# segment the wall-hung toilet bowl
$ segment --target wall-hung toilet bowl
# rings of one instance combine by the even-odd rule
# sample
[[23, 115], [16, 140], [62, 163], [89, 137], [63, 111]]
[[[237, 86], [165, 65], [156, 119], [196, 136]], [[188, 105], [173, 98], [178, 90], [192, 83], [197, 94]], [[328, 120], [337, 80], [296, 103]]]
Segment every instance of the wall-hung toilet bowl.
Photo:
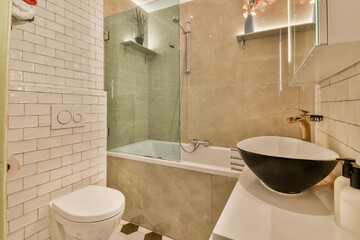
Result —
[[125, 208], [125, 199], [122, 193], [114, 189], [96, 186], [89, 186], [73, 192], [67, 195], [57, 199], [49, 203], [49, 221], [51, 233], [54, 240], [108, 240], [116, 228], [119, 224]]

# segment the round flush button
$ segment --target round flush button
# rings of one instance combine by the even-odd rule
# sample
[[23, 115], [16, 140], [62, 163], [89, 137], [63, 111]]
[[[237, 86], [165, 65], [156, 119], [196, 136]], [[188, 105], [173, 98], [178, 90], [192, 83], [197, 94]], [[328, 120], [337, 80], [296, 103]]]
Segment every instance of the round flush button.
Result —
[[62, 111], [58, 113], [57, 118], [58, 122], [63, 125], [65, 125], [69, 123], [71, 121], [72, 117], [71, 113], [70, 112], [66, 110], [62, 110]]
[[83, 117], [79, 114], [75, 114], [73, 118], [73, 120], [76, 124], [77, 123], [81, 122], [82, 118]]

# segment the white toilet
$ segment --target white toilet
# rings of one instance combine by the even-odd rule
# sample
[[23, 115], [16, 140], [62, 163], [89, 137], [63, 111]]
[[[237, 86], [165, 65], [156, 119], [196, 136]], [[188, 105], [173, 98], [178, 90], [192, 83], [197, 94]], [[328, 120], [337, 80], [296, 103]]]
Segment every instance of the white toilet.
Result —
[[119, 224], [125, 208], [125, 199], [122, 193], [114, 189], [97, 186], [87, 186], [55, 200], [49, 203], [49, 221], [51, 233], [54, 240], [108, 240], [116, 228]]

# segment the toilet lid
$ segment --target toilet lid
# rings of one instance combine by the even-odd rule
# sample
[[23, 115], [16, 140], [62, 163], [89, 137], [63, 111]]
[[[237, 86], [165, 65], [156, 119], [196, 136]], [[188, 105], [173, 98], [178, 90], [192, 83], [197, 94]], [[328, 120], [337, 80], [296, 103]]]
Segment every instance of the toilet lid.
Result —
[[96, 186], [89, 186], [73, 192], [52, 202], [52, 207], [58, 214], [67, 219], [74, 222], [84, 222], [82, 223], [101, 221], [113, 217], [123, 211], [125, 206], [125, 200], [124, 196], [121, 192], [114, 189], [104, 187]]

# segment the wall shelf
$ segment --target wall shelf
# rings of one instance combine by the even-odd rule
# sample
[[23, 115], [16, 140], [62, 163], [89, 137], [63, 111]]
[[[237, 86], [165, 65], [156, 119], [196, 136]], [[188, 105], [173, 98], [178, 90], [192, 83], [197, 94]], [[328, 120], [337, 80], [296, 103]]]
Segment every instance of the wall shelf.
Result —
[[120, 44], [124, 45], [124, 50], [125, 54], [127, 52], [127, 48], [130, 47], [130, 48], [141, 52], [144, 53], [145, 59], [145, 65], [147, 62], [147, 57], [151, 58], [152, 53], [153, 54], [157, 54], [156, 52], [144, 46], [139, 44], [132, 40], [127, 41], [123, 42]]
[[[287, 34], [288, 32], [288, 25], [284, 27], [271, 29], [250, 33], [237, 35], [236, 37], [238, 41], [244, 43], [244, 41], [257, 39], [280, 35], [280, 33], [283, 34]], [[290, 27], [295, 27], [298, 29], [295, 31], [299, 32], [313, 30], [315, 30], [315, 23], [307, 23], [303, 24], [293, 25]]]
[[131, 48], [144, 53], [145, 54], [158, 54], [154, 51], [153, 51], [150, 49], [144, 46], [139, 44], [132, 40], [127, 41], [120, 43], [125, 46], [125, 51], [127, 47], [130, 46]]
[[[246, 46], [246, 41], [249, 40], [259, 39], [269, 37], [275, 36], [279, 36], [281, 34], [287, 34], [288, 32], [288, 26], [284, 26], [286, 27], [282, 27], [265, 30], [251, 33], [237, 35], [236, 37], [238, 41], [242, 44], [242, 49], [245, 54]], [[303, 23], [305, 24], [291, 25], [291, 27], [296, 27], [296, 31], [298, 32], [302, 32], [306, 31], [315, 30], [316, 26], [315, 23]]]

